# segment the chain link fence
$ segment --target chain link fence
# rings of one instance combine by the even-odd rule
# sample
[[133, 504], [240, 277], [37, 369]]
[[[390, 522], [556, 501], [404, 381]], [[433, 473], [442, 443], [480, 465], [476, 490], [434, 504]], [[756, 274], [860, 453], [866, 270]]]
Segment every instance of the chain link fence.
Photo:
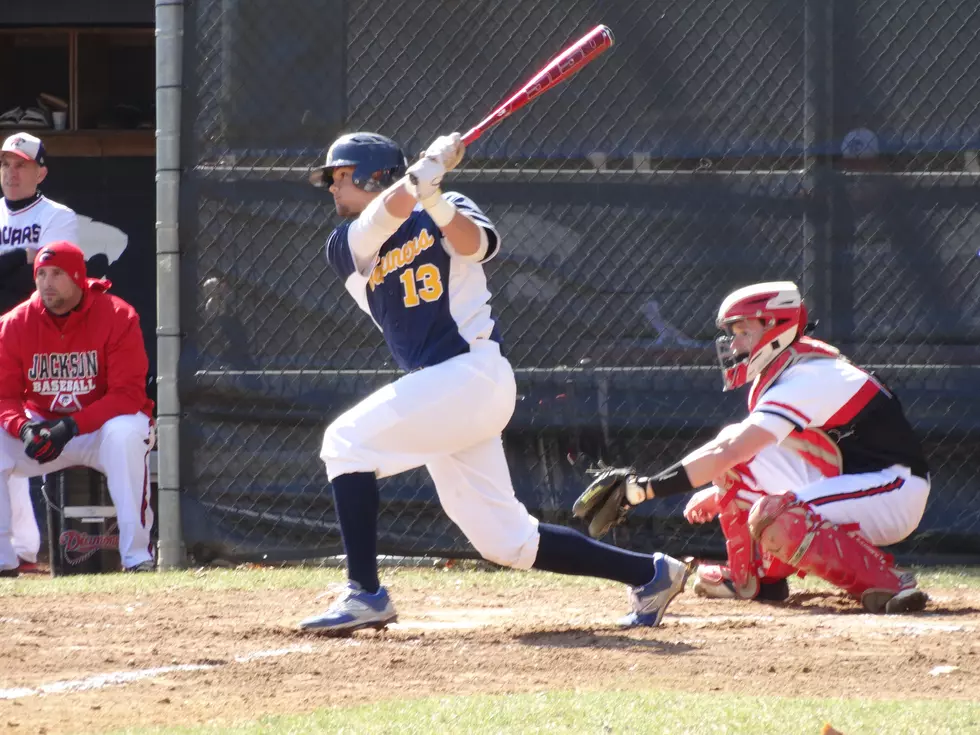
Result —
[[[379, 334], [327, 267], [323, 247], [336, 220], [330, 198], [306, 184], [306, 173], [337, 134], [373, 130], [398, 140], [411, 157], [440, 133], [468, 129], [566, 44], [600, 22], [613, 28], [617, 44], [601, 59], [476, 142], [448, 185], [478, 202], [503, 233], [503, 250], [488, 268], [492, 305], [518, 378], [519, 404], [504, 439], [518, 495], [537, 516], [563, 523], [584, 479], [565, 459], [570, 451], [655, 470], [745, 413], [744, 395], [722, 394], [712, 345], [714, 311], [725, 292], [759, 280], [796, 279], [820, 324], [816, 334], [875, 371], [898, 391], [930, 453], [934, 491], [921, 529], [896, 551], [916, 560], [980, 558], [980, 370], [980, 283], [976, 272], [980, 238], [980, 9], [962, 0], [684, 1], [473, 2], [200, 0], [186, 5], [181, 209], [182, 274], [181, 441], [184, 538], [196, 559], [321, 557], [342, 550], [319, 448], [326, 423], [356, 400], [399, 375]], [[427, 473], [417, 470], [382, 482], [381, 551], [392, 554], [466, 556], [474, 552], [441, 511]], [[630, 548], [701, 554], [723, 549], [717, 528], [688, 526], [679, 515], [683, 499], [645, 504], [613, 540]]]

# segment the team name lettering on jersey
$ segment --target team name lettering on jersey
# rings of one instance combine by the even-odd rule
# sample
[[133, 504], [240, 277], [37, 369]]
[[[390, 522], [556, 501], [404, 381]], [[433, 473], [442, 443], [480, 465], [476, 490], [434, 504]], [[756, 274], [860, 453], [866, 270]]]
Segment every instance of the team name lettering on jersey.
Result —
[[435, 243], [435, 239], [424, 227], [416, 237], [408, 241], [402, 246], [386, 253], [373, 268], [368, 284], [371, 292], [380, 286], [386, 276], [410, 264], [424, 251], [430, 248]]
[[35, 223], [26, 227], [3, 226], [0, 230], [0, 245], [11, 246], [16, 246], [39, 243], [41, 235], [41, 224]]
[[78, 410], [82, 407], [78, 396], [96, 390], [96, 378], [98, 374], [98, 351], [64, 353], [35, 353], [27, 377], [33, 384], [33, 391], [38, 394], [52, 396], [50, 411], [67, 412]]

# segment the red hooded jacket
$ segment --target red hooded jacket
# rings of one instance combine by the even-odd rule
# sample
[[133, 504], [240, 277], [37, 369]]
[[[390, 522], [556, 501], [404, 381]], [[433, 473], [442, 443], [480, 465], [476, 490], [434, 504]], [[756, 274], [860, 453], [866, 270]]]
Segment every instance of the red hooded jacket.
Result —
[[137, 313], [127, 302], [105, 291], [112, 285], [108, 280], [88, 278], [82, 303], [64, 319], [58, 320], [44, 307], [38, 292], [0, 319], [0, 426], [15, 438], [28, 420], [24, 409], [54, 421], [68, 413], [73, 417], [81, 435], [95, 431], [111, 418], [143, 412], [152, 418], [153, 403], [146, 395], [148, 360]]

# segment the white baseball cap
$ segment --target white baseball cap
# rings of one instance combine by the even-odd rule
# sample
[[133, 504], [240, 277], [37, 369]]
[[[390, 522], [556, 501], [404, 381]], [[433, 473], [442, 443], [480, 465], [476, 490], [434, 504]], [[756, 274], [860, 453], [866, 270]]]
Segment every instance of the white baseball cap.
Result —
[[45, 149], [41, 140], [34, 136], [24, 132], [18, 132], [6, 139], [3, 144], [2, 149], [2, 153], [11, 152], [27, 160], [33, 161], [37, 163], [41, 166], [46, 166], [45, 153]]

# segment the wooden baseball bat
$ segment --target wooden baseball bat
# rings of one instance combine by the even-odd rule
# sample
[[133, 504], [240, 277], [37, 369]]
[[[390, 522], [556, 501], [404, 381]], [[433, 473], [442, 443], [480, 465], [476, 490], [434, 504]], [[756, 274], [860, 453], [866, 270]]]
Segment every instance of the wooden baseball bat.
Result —
[[487, 117], [465, 133], [461, 141], [468, 146], [484, 133], [553, 87], [566, 80], [613, 45], [615, 39], [612, 32], [606, 25], [598, 25], [581, 38], [568, 46], [557, 56], [552, 59], [526, 83], [523, 87], [493, 110]]

